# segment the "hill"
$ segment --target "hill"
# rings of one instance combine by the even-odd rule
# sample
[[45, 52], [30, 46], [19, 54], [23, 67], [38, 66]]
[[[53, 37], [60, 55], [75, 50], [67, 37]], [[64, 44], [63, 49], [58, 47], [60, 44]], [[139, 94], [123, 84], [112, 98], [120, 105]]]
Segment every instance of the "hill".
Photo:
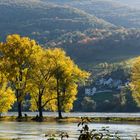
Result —
[[108, 62], [110, 63], [123, 61], [134, 57], [140, 55], [140, 30], [128, 29], [130, 30], [123, 28], [122, 28], [114, 30], [100, 29], [85, 30], [84, 32], [70, 32], [52, 40], [48, 43], [45, 45], [52, 46], [59, 46], [63, 47], [74, 60], [81, 66], [86, 67], [84, 68], [89, 68], [96, 64], [104, 62]]
[[[132, 9], [128, 7], [118, 3], [114, 3], [113, 1], [101, 0], [34, 0], [0, 0], [0, 40], [3, 41], [8, 34], [19, 33], [17, 34], [25, 35], [37, 40], [42, 46], [47, 47], [60, 47], [65, 49], [66, 51], [78, 65], [91, 71], [95, 77], [107, 71], [109, 71], [105, 69], [101, 70], [95, 68], [102, 63], [106, 66], [106, 62], [111, 63], [123, 61], [134, 57], [140, 55], [140, 14], [139, 10]], [[97, 94], [93, 99], [85, 97], [83, 88], [82, 95], [79, 91], [78, 96], [79, 100], [77, 100], [75, 110], [77, 111], [83, 107], [83, 111], [106, 111], [121, 111], [121, 102], [114, 102], [118, 100], [119, 96], [115, 96], [113, 94], [105, 93], [104, 92], [105, 96], [100, 95]], [[133, 106], [132, 99], [130, 99], [128, 94], [128, 103], [124, 106], [123, 111], [133, 111], [138, 108]], [[115, 74], [119, 79], [119, 76], [124, 77], [119, 74]], [[97, 101], [100, 104], [96, 104]], [[93, 108], [89, 107], [96, 106]], [[98, 100], [102, 98], [103, 96], [102, 100]], [[130, 109], [127, 108], [128, 105]]]
[[[5, 35], [13, 33], [19, 33], [19, 34], [31, 36], [40, 38], [47, 38], [45, 37], [51, 38], [56, 36], [56, 34], [63, 34], [64, 32], [71, 31], [79, 30], [82, 31], [86, 29], [93, 28], [108, 28], [113, 27], [113, 25], [105, 21], [78, 9], [65, 6], [62, 6], [45, 2], [44, 2], [37, 0], [11, 0], [13, 1], [7, 0], [0, 0], [0, 32], [1, 30], [0, 35], [4, 38]], [[43, 37], [42, 36], [42, 34], [46, 34]]]
[[[41, 44], [46, 47], [60, 47], [64, 48], [71, 57], [81, 66], [85, 68], [91, 68], [95, 64], [106, 62], [115, 62], [120, 61], [134, 57], [140, 55], [140, 29], [127, 29], [122, 27], [118, 27], [104, 20], [93, 15], [93, 13], [108, 16], [111, 9], [114, 14], [111, 15], [117, 15], [118, 5], [116, 5], [111, 2], [105, 0], [96, 1], [98, 0], [88, 0], [86, 1], [82, 0], [80, 1], [68, 0], [13, 0], [0, 0], [0, 32], [1, 40], [4, 40], [6, 35], [14, 33], [17, 33], [22, 35], [26, 35], [37, 40]], [[115, 19], [118, 23], [122, 23], [118, 20], [118, 22], [116, 16]], [[107, 14], [104, 9], [109, 10]], [[102, 13], [98, 10], [102, 10]], [[130, 22], [128, 25], [132, 24]], [[116, 10], [114, 10], [116, 6]]]
[[[54, 3], [56, 3], [62, 5], [68, 5], [72, 7], [75, 7], [84, 11], [88, 13], [92, 14], [109, 22], [117, 26], [122, 26], [128, 28], [140, 28], [140, 9], [136, 8], [133, 8], [137, 6], [138, 8], [140, 4], [140, 2], [138, 2], [138, 0], [135, 2], [136, 1], [124, 0], [85, 0], [79, 0], [81, 1], [75, 0], [42, 0], [46, 2], [48, 1]], [[134, 3], [134, 7], [133, 5]]]
[[130, 7], [140, 9], [140, 1], [138, 0], [133, 1], [131, 0], [115, 0], [113, 1], [118, 1]]

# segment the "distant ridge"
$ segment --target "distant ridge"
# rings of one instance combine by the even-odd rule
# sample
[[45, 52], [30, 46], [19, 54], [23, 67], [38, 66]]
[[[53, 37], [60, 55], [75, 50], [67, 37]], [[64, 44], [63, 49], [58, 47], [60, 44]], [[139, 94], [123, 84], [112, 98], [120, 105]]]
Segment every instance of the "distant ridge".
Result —
[[[41, 1], [54, 3], [62, 5], [67, 5], [78, 8], [85, 11], [86, 12], [92, 14], [109, 22], [117, 26], [122, 26], [128, 28], [140, 28], [140, 2], [139, 0], [135, 0], [137, 1], [138, 4], [137, 5], [135, 1], [129, 0], [43, 0]], [[135, 5], [134, 7], [133, 4], [130, 3], [135, 3]], [[139, 8], [135, 8], [136, 4], [137, 6]]]
[[62, 6], [48, 2], [44, 2], [39, 0], [0, 0], [0, 24], [1, 36], [5, 36], [5, 35], [13, 33], [19, 33], [25, 35], [32, 35], [33, 32], [38, 32], [47, 31], [45, 32], [57, 30], [62, 30], [66, 31], [66, 30], [70, 31], [77, 30], [84, 30], [90, 28], [110, 28], [114, 27], [114, 25], [109, 23], [90, 14], [76, 8], [69, 7], [65, 6], [62, 5]]
[[[13, 34], [17, 33], [34, 39], [44, 47], [60, 47], [65, 49], [68, 54], [77, 63], [82, 67], [91, 68], [95, 64], [106, 62], [110, 63], [123, 61], [134, 57], [140, 55], [140, 32], [139, 28], [140, 24], [139, 20], [140, 14], [138, 10], [133, 10], [125, 6], [119, 4], [115, 5], [114, 3], [101, 0], [80, 0], [80, 2], [77, 0], [0, 0], [0, 41], [4, 40], [8, 34]], [[135, 28], [133, 29], [127, 29], [129, 28]]]

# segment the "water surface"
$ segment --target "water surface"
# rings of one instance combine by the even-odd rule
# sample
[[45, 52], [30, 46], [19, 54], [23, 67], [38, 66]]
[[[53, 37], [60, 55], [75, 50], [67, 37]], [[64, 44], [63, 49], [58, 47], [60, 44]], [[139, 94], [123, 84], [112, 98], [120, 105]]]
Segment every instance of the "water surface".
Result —
[[[64, 118], [65, 117], [69, 116], [67, 117], [86, 117], [84, 116], [93, 117], [124, 117], [122, 118], [133, 117], [131, 118], [135, 117], [139, 117], [140, 119], [140, 113], [103, 113], [89, 112], [91, 113], [87, 112], [71, 112], [69, 113], [63, 113]], [[43, 112], [44, 116], [47, 116], [52, 117], [50, 116], [54, 117], [57, 117], [57, 112]], [[5, 116], [17, 116], [17, 112], [9, 112], [5, 114], [2, 115]], [[39, 113], [35, 112], [23, 112], [24, 115], [25, 113], [29, 116], [35, 116]]]
[[[22, 140], [45, 140], [48, 138], [45, 138], [45, 134], [50, 134], [64, 132], [68, 132], [69, 136], [70, 136], [69, 140], [76, 140], [78, 136], [79, 132], [80, 131], [76, 131], [80, 128], [78, 128], [76, 123], [46, 123], [30, 122], [0, 122], [0, 138], [19, 138]], [[99, 130], [102, 126], [109, 127], [109, 129], [111, 133], [118, 132], [118, 134], [121, 138], [123, 140], [133, 140], [137, 133], [137, 136], [140, 140], [140, 125], [124, 124], [109, 124], [99, 123], [101, 124], [95, 123], [93, 123], [89, 125], [90, 127], [90, 129], [95, 129]]]
[[[69, 136], [70, 136], [69, 140], [76, 140], [79, 134], [77, 123], [53, 123], [41, 122], [43, 123], [33, 122], [0, 122], [0, 138], [19, 138], [22, 140], [45, 140], [48, 138], [45, 138], [45, 134], [53, 134], [57, 133], [58, 134], [61, 132], [68, 132]], [[93, 123], [89, 125], [90, 127], [90, 129], [96, 129], [98, 130], [102, 128], [102, 126], [107, 127], [109, 127], [110, 132], [113, 134], [113, 133], [118, 132], [118, 133], [122, 140], [133, 140], [136, 135], [140, 140], [140, 125], [138, 124], [115, 124], [97, 123]], [[85, 112], [83, 113], [76, 112], [78, 113], [75, 112], [71, 113], [63, 113], [63, 116], [74, 117], [86, 117], [84, 116], [93, 117], [125, 117], [123, 118], [132, 117], [140, 117], [140, 113], [94, 113], [96, 112], [89, 113]], [[48, 117], [54, 116], [52, 117], [57, 117], [57, 113], [55, 112], [44, 112], [44, 116], [50, 116]], [[35, 112], [24, 112], [23, 114], [25, 113], [29, 116], [35, 116], [39, 113]], [[14, 116], [17, 116], [17, 112], [10, 112], [2, 115]]]

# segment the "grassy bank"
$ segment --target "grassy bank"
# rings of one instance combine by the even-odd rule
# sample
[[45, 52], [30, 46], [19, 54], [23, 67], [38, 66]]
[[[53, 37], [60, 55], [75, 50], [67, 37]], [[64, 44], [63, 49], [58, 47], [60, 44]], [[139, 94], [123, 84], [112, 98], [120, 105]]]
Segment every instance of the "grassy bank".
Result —
[[[99, 122], [104, 123], [102, 122], [107, 123], [139, 123], [140, 125], [140, 118], [135, 117], [137, 118], [132, 117], [134, 118], [128, 117], [129, 118], [115, 117], [93, 117], [95, 118], [90, 117], [88, 118], [92, 121], [90, 122], [101, 123]], [[64, 117], [63, 119], [59, 119], [55, 117], [47, 117], [45, 116], [43, 120], [43, 122], [62, 122], [75, 123], [79, 123], [77, 122], [81, 121], [81, 117]], [[15, 122], [13, 121], [29, 122], [34, 122], [36, 121], [32, 119], [34, 118], [29, 116], [27, 117], [23, 117], [19, 119], [18, 120], [16, 116], [6, 116], [4, 117], [0, 117], [0, 121], [11, 121]]]

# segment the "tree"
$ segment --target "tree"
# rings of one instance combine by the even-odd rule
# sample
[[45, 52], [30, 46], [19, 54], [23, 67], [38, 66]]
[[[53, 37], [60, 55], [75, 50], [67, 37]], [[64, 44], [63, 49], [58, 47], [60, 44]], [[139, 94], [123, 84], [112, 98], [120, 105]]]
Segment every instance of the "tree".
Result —
[[131, 74], [131, 81], [130, 86], [132, 91], [132, 95], [136, 102], [137, 102], [138, 106], [140, 106], [140, 57], [139, 57], [135, 59], [133, 63]]
[[26, 90], [28, 78], [29, 75], [28, 74], [31, 68], [32, 58], [41, 47], [39, 45], [38, 46], [34, 40], [31, 40], [27, 37], [21, 37], [20, 35], [14, 34], [15, 35], [11, 35], [7, 36], [6, 42], [0, 44], [0, 50], [1, 56], [0, 58], [2, 63], [1, 68], [1, 69], [5, 74], [6, 72], [6, 77], [10, 83], [10, 84], [13, 90], [14, 89], [17, 101], [18, 107], [18, 116], [19, 118], [22, 117], [22, 103], [24, 99], [25, 95], [27, 91]]
[[56, 110], [54, 104], [55, 106], [56, 99], [56, 95], [54, 89], [56, 83], [53, 77], [53, 72], [54, 68], [53, 62], [52, 64], [50, 57], [49, 59], [48, 53], [46, 49], [41, 49], [38, 53], [38, 54], [34, 60], [34, 62], [32, 66], [33, 67], [31, 72], [30, 75], [30, 80], [28, 85], [29, 93], [30, 91], [31, 101], [31, 110], [34, 111], [38, 110], [39, 114], [39, 119], [42, 120], [43, 118], [43, 110]]
[[43, 49], [39, 52], [35, 59], [33, 67], [30, 76], [30, 81], [31, 79], [29, 86], [31, 98], [31, 110], [38, 110], [39, 112], [39, 119], [43, 118], [43, 110], [51, 110], [55, 111], [58, 110], [59, 116], [59, 118], [63, 118], [62, 117], [61, 111], [70, 111], [73, 107], [73, 103], [76, 99], [77, 89], [79, 81], [83, 81], [87, 78], [89, 74], [79, 69], [74, 63], [65, 53], [62, 49], [55, 48], [53, 49]]
[[83, 99], [83, 101], [81, 103], [82, 107], [82, 111], [88, 112], [92, 112], [95, 111], [96, 107], [96, 102], [90, 97], [85, 96]]
[[11, 88], [8, 86], [8, 82], [5, 76], [3, 75], [5, 74], [0, 73], [0, 113], [2, 113], [7, 112], [10, 108], [11, 110], [13, 103], [14, 105], [15, 99], [15, 95]]
[[62, 118], [62, 111], [66, 111], [66, 112], [70, 111], [73, 107], [73, 102], [76, 100], [77, 90], [78, 85], [83, 82], [88, 78], [90, 74], [85, 71], [81, 70], [66, 54], [63, 50], [58, 48], [53, 48], [55, 49], [50, 49], [46, 50], [48, 51], [50, 55], [49, 57], [54, 66], [53, 74], [56, 81], [56, 89], [55, 87], [57, 98], [57, 103], [58, 117], [61, 118]]
[[5, 75], [11, 87], [15, 92], [17, 102], [18, 106], [18, 118], [22, 117], [22, 104], [27, 93], [30, 93], [31, 97], [31, 110], [39, 110], [39, 117], [43, 119], [43, 109], [48, 110], [58, 110], [59, 118], [63, 118], [62, 117], [61, 111], [70, 111], [73, 107], [73, 103], [76, 99], [77, 89], [78, 85], [83, 82], [89, 77], [89, 73], [81, 70], [66, 54], [62, 49], [55, 48], [53, 49], [44, 49], [39, 46], [34, 40], [31, 40], [27, 37], [22, 37], [18, 35], [9, 35], [7, 38], [5, 43], [0, 43], [0, 52], [1, 54], [0, 59], [1, 65], [0, 69]]

